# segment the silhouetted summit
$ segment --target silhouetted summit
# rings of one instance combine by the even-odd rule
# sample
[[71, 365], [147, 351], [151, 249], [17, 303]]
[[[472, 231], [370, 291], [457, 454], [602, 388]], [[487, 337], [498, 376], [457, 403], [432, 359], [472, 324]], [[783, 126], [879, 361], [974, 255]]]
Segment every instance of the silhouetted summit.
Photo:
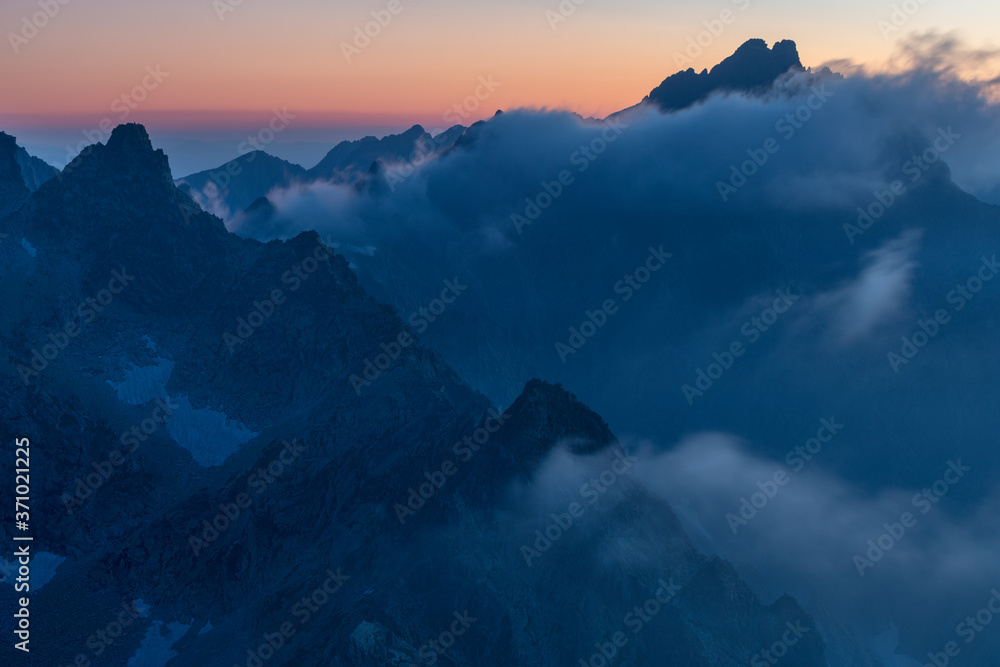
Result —
[[531, 458], [540, 458], [547, 454], [550, 447], [561, 441], [569, 441], [574, 451], [582, 452], [594, 452], [617, 441], [605, 421], [560, 384], [553, 384], [532, 378], [525, 386], [523, 391], [508, 411], [512, 416], [511, 430], [520, 434], [528, 444], [517, 454]]
[[17, 158], [25, 185], [33, 192], [44, 183], [58, 175], [59, 171], [54, 167], [39, 158], [32, 156], [22, 147], [18, 147]]
[[373, 162], [379, 159], [391, 162], [406, 162], [421, 154], [420, 146], [431, 146], [433, 138], [419, 125], [415, 125], [407, 131], [397, 135], [390, 135], [380, 139], [373, 136], [354, 141], [343, 141], [336, 146], [314, 167], [307, 172], [310, 179], [322, 179], [343, 182], [352, 182], [367, 173]]
[[778, 41], [770, 50], [763, 39], [751, 39], [739, 47], [735, 52], [713, 68], [697, 73], [691, 68], [676, 73], [667, 78], [646, 97], [642, 102], [653, 102], [666, 112], [685, 108], [705, 99], [715, 91], [753, 92], [770, 86], [778, 77], [792, 69], [803, 70], [795, 43], [790, 40]]
[[94, 144], [84, 149], [59, 175], [59, 181], [69, 181], [83, 184], [89, 182], [107, 187], [122, 188], [127, 191], [154, 185], [162, 191], [166, 185], [173, 191], [173, 182], [167, 156], [162, 150], [154, 149], [144, 126], [134, 123], [117, 125], [105, 144]]

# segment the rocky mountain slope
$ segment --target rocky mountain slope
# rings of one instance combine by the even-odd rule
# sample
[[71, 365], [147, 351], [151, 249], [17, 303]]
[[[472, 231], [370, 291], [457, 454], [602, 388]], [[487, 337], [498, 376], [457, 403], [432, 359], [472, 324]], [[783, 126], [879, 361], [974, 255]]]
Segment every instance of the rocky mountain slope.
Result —
[[[32, 438], [37, 548], [64, 559], [31, 604], [44, 640], [32, 645], [34, 664], [70, 664], [80, 656], [97, 664], [168, 665], [236, 664], [378, 666], [420, 664], [575, 664], [614, 654], [621, 664], [743, 665], [783, 637], [795, 637], [788, 658], [798, 665], [825, 665], [824, 646], [811, 619], [788, 597], [764, 606], [727, 563], [698, 554], [671, 509], [628, 474], [643, 463], [621, 447], [604, 421], [562, 387], [533, 380], [502, 414], [471, 388], [389, 307], [368, 296], [345, 261], [312, 232], [268, 243], [238, 238], [172, 183], [167, 158], [138, 125], [122, 125], [29, 196], [9, 177], [6, 195], [17, 209], [0, 220], [0, 231], [25, 243], [0, 243], [2, 382], [0, 386], [0, 436]], [[562, 482], [549, 476], [568, 469]]]
[[17, 159], [26, 185], [30, 191], [35, 191], [42, 184], [58, 175], [59, 170], [39, 158], [32, 156], [22, 147], [18, 147]]
[[798, 55], [796, 44], [790, 40], [776, 42], [770, 49], [763, 39], [751, 39], [744, 43], [731, 55], [709, 70], [698, 72], [690, 68], [671, 75], [649, 93], [642, 103], [653, 103], [663, 111], [674, 111], [688, 107], [716, 92], [741, 92], [745, 93], [762, 92], [771, 86], [777, 78], [789, 72], [800, 72], [804, 69]]
[[368, 181], [372, 169], [397, 168], [408, 169], [434, 158], [450, 149], [467, 128], [457, 125], [433, 136], [417, 124], [405, 132], [380, 138], [369, 136], [358, 140], [340, 142], [315, 166], [308, 170], [258, 150], [238, 156], [225, 165], [177, 179], [176, 184], [205, 209], [231, 223], [234, 228], [241, 225], [247, 209], [274, 191], [292, 186], [320, 182], [363, 186]]
[[177, 180], [177, 185], [186, 192], [206, 210], [227, 218], [240, 212], [257, 199], [277, 188], [284, 188], [303, 180], [305, 169], [297, 165], [272, 156], [260, 150], [256, 150], [241, 155], [215, 169], [195, 173]]

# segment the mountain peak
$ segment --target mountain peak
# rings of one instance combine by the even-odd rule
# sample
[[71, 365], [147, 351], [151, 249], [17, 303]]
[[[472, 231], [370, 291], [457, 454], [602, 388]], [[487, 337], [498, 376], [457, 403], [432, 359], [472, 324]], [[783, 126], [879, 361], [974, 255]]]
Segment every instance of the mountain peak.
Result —
[[796, 43], [792, 40], [782, 40], [775, 43], [771, 50], [777, 57], [787, 59], [790, 67], [794, 66], [803, 67], [797, 49]]
[[94, 144], [84, 149], [66, 168], [60, 175], [59, 179], [78, 177], [87, 180], [94, 179], [98, 182], [105, 182], [106, 174], [115, 174], [124, 183], [118, 183], [119, 187], [139, 186], [139, 182], [169, 185], [173, 190], [173, 181], [167, 156], [161, 149], [154, 149], [144, 125], [135, 123], [129, 123], [116, 126], [106, 144]]
[[273, 215], [277, 210], [271, 201], [265, 196], [263, 196], [258, 198], [247, 207], [244, 212], [248, 214], [260, 214]]
[[571, 448], [578, 453], [587, 453], [596, 451], [617, 440], [603, 419], [560, 384], [552, 384], [535, 378], [526, 382], [524, 389], [508, 410], [511, 417], [510, 430], [521, 434], [527, 442], [519, 453], [531, 457], [544, 456], [552, 445], [559, 441], [571, 442]]
[[416, 157], [424, 154], [422, 147], [433, 140], [421, 125], [415, 125], [404, 132], [379, 138], [372, 136], [353, 141], [343, 141], [338, 144], [314, 167], [307, 172], [309, 179], [322, 179], [340, 182], [355, 182], [364, 176], [376, 160], [381, 159], [387, 163], [410, 162]]
[[756, 38], [745, 41], [735, 52], [713, 68], [709, 74], [716, 76], [721, 87], [740, 90], [750, 89], [763, 85], [770, 85], [779, 76], [794, 68], [798, 70], [803, 69], [795, 42], [791, 40], [777, 41], [770, 50], [763, 39]]
[[111, 135], [107, 142], [107, 146], [109, 150], [125, 150], [135, 152], [154, 152], [148, 133], [143, 125], [136, 123], [128, 123], [119, 125], [113, 130]]
[[131, 169], [136, 168], [173, 185], [173, 180], [170, 171], [168, 158], [164, 152], [153, 148], [151, 141], [144, 126], [136, 123], [130, 123], [116, 126], [107, 142], [105, 161], [118, 166]]
[[795, 42], [791, 40], [778, 41], [770, 49], [764, 39], [754, 38], [746, 41], [730, 56], [726, 58], [709, 71], [705, 70], [699, 73], [690, 68], [676, 73], [667, 78], [646, 97], [644, 101], [654, 103], [666, 112], [683, 109], [703, 100], [718, 91], [728, 91], [753, 93], [770, 87], [776, 79], [790, 70], [800, 71], [804, 69], [801, 63]]

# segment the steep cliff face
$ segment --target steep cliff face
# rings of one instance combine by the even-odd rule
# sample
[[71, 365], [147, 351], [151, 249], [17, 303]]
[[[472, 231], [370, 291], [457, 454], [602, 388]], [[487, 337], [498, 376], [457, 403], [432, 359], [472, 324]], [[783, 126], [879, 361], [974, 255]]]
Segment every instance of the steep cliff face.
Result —
[[[572, 664], [612, 650], [621, 664], [743, 665], [795, 623], [812, 623], [791, 599], [764, 607], [728, 565], [696, 553], [670, 508], [627, 475], [636, 461], [618, 445], [606, 422], [561, 387], [531, 380], [507, 412], [499, 413], [414, 336], [395, 312], [364, 293], [346, 262], [311, 233], [268, 244], [238, 238], [173, 185], [166, 156], [153, 149], [143, 127], [129, 124], [83, 154], [58, 177], [40, 186], [17, 212], [0, 220], [0, 231], [24, 236], [35, 253], [0, 243], [3, 298], [0, 437], [29, 434], [37, 444], [38, 516], [50, 517], [35, 535], [39, 545], [68, 559], [32, 603], [49, 639], [33, 655], [46, 664], [71, 663], [78, 654], [122, 665], [146, 643], [166, 642], [174, 665], [233, 664], [383, 666], [450, 660], [452, 664]], [[797, 665], [826, 665], [817, 632], [807, 633], [791, 652]], [[91, 637], [119, 614], [123, 602], [136, 612], [132, 629], [109, 642]], [[607, 491], [581, 490], [594, 473]], [[566, 468], [570, 481], [552, 482]]]
[[59, 174], [59, 170], [40, 159], [29, 154], [23, 147], [19, 147], [17, 157], [18, 162], [21, 169], [23, 179], [29, 190], [33, 192], [39, 188], [42, 184], [55, 177]]
[[28, 193], [28, 189], [24, 182], [20, 166], [17, 159], [18, 149], [15, 138], [0, 131], [0, 214], [4, 213], [16, 202]]

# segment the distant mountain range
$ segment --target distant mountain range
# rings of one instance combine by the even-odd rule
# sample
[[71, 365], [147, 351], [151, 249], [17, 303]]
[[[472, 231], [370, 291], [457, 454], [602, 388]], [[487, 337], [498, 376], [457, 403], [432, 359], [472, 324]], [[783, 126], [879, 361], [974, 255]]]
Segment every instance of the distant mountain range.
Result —
[[[470, 128], [457, 125], [435, 136], [430, 135], [418, 124], [403, 133], [379, 139], [371, 136], [338, 144], [315, 166], [309, 170], [257, 151], [238, 156], [224, 165], [177, 179], [178, 186], [185, 188], [201, 206], [240, 227], [242, 212], [259, 198], [295, 183], [323, 181], [344, 184], [354, 184], [365, 181], [370, 172], [389, 169], [390, 173], [381, 177], [391, 184], [393, 168], [423, 163], [445, 153], [455, 145], [471, 141]], [[692, 69], [679, 72], [667, 78], [630, 111], [646, 105], [654, 105], [665, 111], [676, 111], [698, 103], [718, 92], [764, 93], [778, 77], [787, 73], [803, 70], [794, 41], [777, 42], [771, 50], [762, 39], [751, 39], [710, 71], [697, 73]]]
[[[324, 181], [341, 184], [361, 184], [373, 173], [390, 168], [430, 160], [448, 151], [467, 135], [469, 128], [459, 125], [433, 136], [416, 124], [405, 132], [380, 138], [369, 136], [358, 140], [340, 142], [315, 166], [308, 169], [257, 150], [238, 155], [223, 165], [176, 179], [176, 183], [204, 209], [240, 226], [245, 209], [270, 193], [293, 185]], [[667, 78], [636, 106], [626, 111], [652, 104], [665, 111], [676, 111], [703, 101], [716, 92], [762, 93], [781, 75], [803, 69], [794, 42], [787, 40], [768, 48], [764, 40], [752, 39], [743, 44], [736, 52], [709, 71], [696, 72], [692, 69], [681, 71]], [[17, 159], [26, 185], [32, 191], [57, 174], [58, 170], [19, 147]]]
[[271, 156], [261, 151], [254, 151], [237, 157], [220, 167], [190, 175], [177, 180], [178, 186], [185, 190], [204, 208], [229, 220], [237, 218], [249, 206], [272, 191], [298, 183], [302, 184], [320, 181], [342, 184], [355, 184], [364, 180], [376, 163], [391, 166], [432, 159], [452, 147], [466, 128], [457, 126], [435, 136], [430, 135], [421, 126], [417, 125], [402, 134], [387, 136], [381, 139], [369, 136], [359, 140], [342, 142], [333, 148], [316, 166], [309, 170]]
[[[789, 42], [771, 49], [754, 39], [711, 71], [670, 77], [643, 104], [601, 121], [558, 112], [507, 111], [465, 131], [452, 148], [389, 186], [389, 169], [378, 161], [348, 189], [307, 188], [258, 203], [230, 229], [263, 242], [292, 238], [303, 229], [318, 229], [345, 256], [364, 290], [422, 329], [421, 339], [440, 352], [462, 379], [497, 405], [512, 405], [524, 391], [524, 378], [539, 377], [568, 387], [618, 434], [635, 434], [666, 446], [708, 431], [724, 431], [754, 456], [775, 467], [814, 433], [819, 415], [835, 415], [851, 428], [843, 444], [823, 450], [821, 469], [857, 492], [857, 506], [879, 508], [882, 496], [897, 488], [918, 491], [941, 475], [941, 464], [959, 455], [974, 458], [982, 477], [948, 496], [958, 514], [986, 513], [1000, 461], [985, 443], [1000, 421], [989, 406], [1000, 394], [985, 378], [1000, 371], [995, 321], [1000, 294], [986, 287], [970, 300], [960, 294], [980, 269], [989, 275], [1000, 209], [962, 189], [950, 165], [969, 162], [976, 107], [939, 100], [935, 87], [922, 88], [908, 75], [871, 77], [803, 69]], [[798, 530], [818, 543], [808, 560], [825, 575], [789, 573], [798, 566], [757, 527], [749, 540], [722, 520], [728, 510], [695, 512], [711, 541], [696, 543], [702, 551], [746, 556], [773, 581], [798, 580], [789, 588], [821, 625], [832, 664], [867, 664], [850, 639], [832, 634], [812, 596], [820, 582], [828, 585], [822, 596], [863, 601], [848, 616], [882, 632], [890, 616], [902, 628], [899, 641], [912, 656], [969, 603], [922, 594], [939, 602], [933, 610], [896, 602], [926, 578], [913, 563], [945, 562], [946, 543], [913, 540], [880, 575], [879, 594], [851, 568], [850, 540], [835, 540], [841, 525], [854, 526], [858, 545], [879, 534], [878, 512], [862, 511], [847, 520], [806, 515]], [[456, 276], [468, 289], [430, 320], [419, 313]], [[761, 480], [749, 479], [719, 494], [736, 502]], [[984, 640], [971, 649], [984, 661], [1000, 644]], [[655, 252], [671, 255], [655, 273], [645, 267]], [[944, 529], [985, 537], [982, 525]], [[681, 82], [698, 80], [695, 101]], [[948, 579], [949, 569], [930, 566], [938, 579]], [[936, 330], [928, 318], [934, 314], [948, 320]], [[675, 492], [695, 504], [696, 491]]]
[[[627, 475], [633, 461], [603, 419], [560, 385], [530, 379], [504, 411], [473, 389], [417, 335], [419, 327], [368, 295], [346, 260], [312, 231], [265, 243], [237, 237], [210, 210], [245, 211], [262, 225], [276, 220], [267, 192], [311, 179], [363, 186], [402, 160], [489, 147], [483, 124], [433, 137], [417, 126], [401, 135], [339, 144], [311, 171], [258, 152], [240, 156], [227, 166], [173, 181], [165, 153], [154, 149], [142, 125], [117, 126], [107, 143], [90, 146], [58, 175], [0, 133], [0, 263], [1, 433], [8, 441], [31, 434], [37, 550], [46, 549], [62, 564], [31, 602], [44, 639], [31, 647], [36, 664], [69, 664], [80, 655], [114, 664], [152, 664], [164, 654], [170, 665], [242, 664], [355, 666], [549, 664], [678, 664], [709, 667], [742, 667], [783, 635], [797, 637], [787, 648], [789, 664], [826, 666], [826, 649], [813, 619], [789, 596], [764, 603], [728, 562], [699, 553], [669, 505]], [[568, 482], [570, 504], [543, 502], [527, 491], [553, 455], [574, 459], [582, 478]], [[135, 624], [111, 641], [92, 634], [118, 618], [123, 605]], [[598, 475], [605, 485], [577, 492], [586, 475]], [[862, 656], [864, 649], [844, 639], [837, 651]], [[10, 595], [0, 605], [8, 619]]]
[[[900, 587], [945, 586], [953, 552], [924, 551], [935, 523], [981, 515], [1000, 465], [988, 435], [1000, 429], [996, 322], [1000, 299], [986, 287], [1000, 211], [959, 188], [943, 157], [965, 132], [890, 121], [861, 128], [853, 115], [879, 108], [876, 94], [852, 94], [838, 74], [804, 69], [793, 42], [753, 39], [710, 70], [673, 73], [633, 107], [599, 120], [568, 113], [516, 110], [433, 135], [418, 125], [400, 134], [339, 143], [311, 170], [257, 150], [177, 180], [141, 124], [121, 125], [58, 173], [0, 132], [0, 436], [32, 438], [37, 547], [52, 576], [31, 600], [46, 640], [31, 648], [37, 664], [72, 664], [79, 654], [97, 664], [397, 667], [417, 665], [612, 665], [902, 667], [896, 651], [930, 642], [925, 626], [949, 629], [962, 604], [946, 596], [924, 606], [899, 603]], [[898, 517], [895, 495], [926, 487], [959, 455], [976, 468], [873, 577], [857, 577], [849, 553], [855, 536]], [[811, 470], [790, 482], [752, 527], [737, 535], [728, 514], [785, 470], [789, 454], [810, 446], [820, 418], [847, 425]], [[839, 515], [807, 494], [831, 478], [839, 480], [835, 502], [863, 510]], [[93, 638], [124, 610], [135, 622], [112, 642]], [[985, 665], [1000, 643], [984, 635], [964, 656]], [[699, 474], [719, 504], [697, 505]], [[974, 531], [942, 523], [956, 543]], [[13, 573], [11, 552], [0, 554], [0, 573]], [[0, 614], [11, 618], [11, 596], [0, 596]]]
[[[562, 388], [532, 380], [502, 418], [432, 351], [415, 341], [406, 322], [364, 293], [345, 261], [311, 233], [267, 245], [236, 238], [210, 213], [188, 213], [195, 203], [171, 181], [167, 160], [138, 125], [123, 125], [68, 166], [65, 176], [44, 183], [0, 223], [5, 234], [30, 241], [31, 253], [12, 243], [0, 243], [0, 280], [6, 305], [2, 317], [4, 364], [2, 427], [4, 438], [27, 432], [46, 453], [35, 461], [40, 521], [36, 541], [67, 560], [33, 603], [39, 619], [58, 619], [32, 657], [57, 664], [89, 650], [85, 642], [97, 618], [116, 614], [122, 600], [141, 599], [150, 609], [141, 627], [102, 649], [103, 658], [121, 665], [162, 627], [178, 628], [172, 665], [243, 664], [266, 635], [290, 618], [296, 599], [322, 585], [328, 569], [347, 574], [343, 588], [272, 664], [317, 664], [320, 655], [344, 665], [396, 665], [426, 661], [427, 641], [448, 627], [453, 610], [477, 618], [464, 647], [448, 651], [454, 662], [483, 664], [569, 663], [621, 622], [621, 611], [658, 596], [669, 606], [663, 624], [620, 651], [634, 660], [648, 652], [685, 664], [740, 665], [788, 624], [810, 621], [790, 598], [763, 606], [728, 564], [698, 555], [669, 509], [626, 480], [567, 544], [633, 538], [650, 557], [649, 564], [628, 566], [628, 579], [600, 584], [602, 563], [574, 558], [575, 549], [560, 549], [535, 568], [525, 563], [520, 545], [538, 541], [532, 530], [498, 531], [501, 514], [526, 509], [504, 498], [509, 485], [527, 482], [555, 446], [570, 442], [578, 452], [605, 452], [610, 466], [618, 446], [605, 423]], [[427, 482], [423, 470], [456, 457], [462, 468], [439, 496], [416, 504], [408, 490]], [[172, 413], [122, 465], [117, 462], [131, 424], [143, 424], [160, 404]], [[274, 479], [237, 518], [213, 519], [248, 487], [257, 469], [270, 469]], [[9, 139], [0, 144], [0, 182], [16, 185], [24, 177]], [[483, 426], [500, 427], [479, 456], [451, 446]], [[825, 665], [822, 643], [814, 633], [795, 648], [798, 665]], [[103, 465], [113, 472], [90, 488], [80, 480]], [[595, 607], [582, 624], [576, 611], [581, 604]], [[399, 507], [416, 508], [401, 526]], [[367, 378], [363, 393], [351, 376]], [[288, 463], [280, 476], [274, 460]]]

